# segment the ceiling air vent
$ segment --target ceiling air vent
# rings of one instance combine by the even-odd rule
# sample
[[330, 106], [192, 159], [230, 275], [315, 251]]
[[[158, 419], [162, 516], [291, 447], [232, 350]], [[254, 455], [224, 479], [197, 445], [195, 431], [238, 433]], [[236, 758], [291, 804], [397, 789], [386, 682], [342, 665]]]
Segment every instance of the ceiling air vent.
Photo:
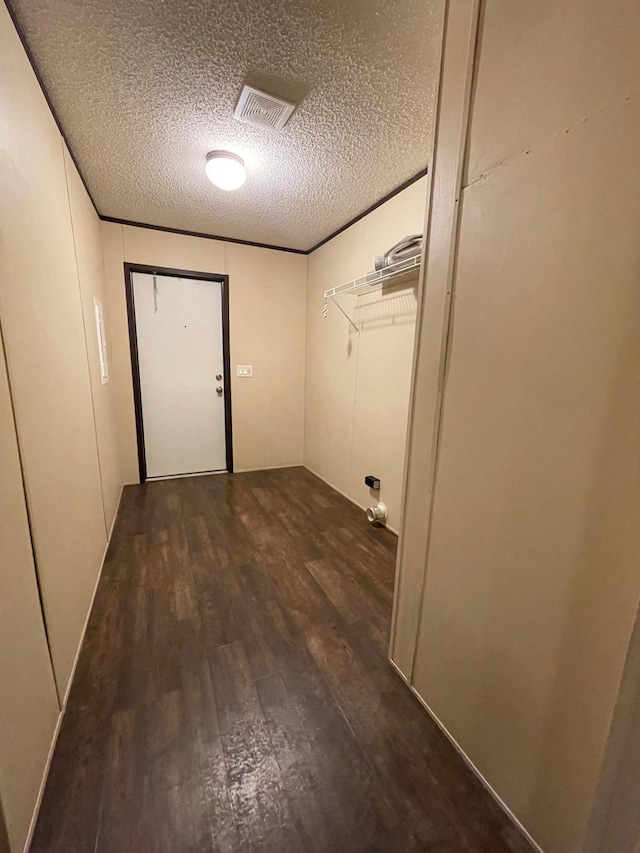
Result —
[[295, 108], [295, 105], [254, 88], [245, 85], [242, 92], [234, 113], [234, 117], [243, 122], [265, 128], [279, 130], [285, 125]]

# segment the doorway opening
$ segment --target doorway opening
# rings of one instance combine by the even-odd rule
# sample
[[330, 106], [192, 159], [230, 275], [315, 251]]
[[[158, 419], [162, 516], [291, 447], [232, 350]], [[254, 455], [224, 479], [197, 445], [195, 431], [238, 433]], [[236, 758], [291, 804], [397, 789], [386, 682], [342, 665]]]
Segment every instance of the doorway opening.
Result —
[[228, 275], [124, 263], [140, 481], [226, 471], [233, 473], [233, 458], [230, 368]]

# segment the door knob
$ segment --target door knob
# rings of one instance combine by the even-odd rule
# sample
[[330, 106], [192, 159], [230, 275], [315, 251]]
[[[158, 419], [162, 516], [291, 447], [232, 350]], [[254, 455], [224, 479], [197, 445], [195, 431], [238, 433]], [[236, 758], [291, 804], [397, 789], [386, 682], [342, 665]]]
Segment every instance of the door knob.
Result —
[[221, 386], [217, 386], [216, 391], [218, 395], [222, 395], [223, 391], [223, 387]]
[[222, 379], [222, 375], [217, 373], [215, 377], [217, 381], [221, 381]]

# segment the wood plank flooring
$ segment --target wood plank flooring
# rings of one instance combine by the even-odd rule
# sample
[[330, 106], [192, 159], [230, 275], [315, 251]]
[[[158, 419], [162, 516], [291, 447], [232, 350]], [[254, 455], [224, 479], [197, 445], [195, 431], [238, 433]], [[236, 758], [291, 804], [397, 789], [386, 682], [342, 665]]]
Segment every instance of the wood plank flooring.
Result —
[[364, 513], [303, 468], [172, 480], [126, 487], [51, 768], [31, 850], [35, 853], [210, 853], [316, 851], [320, 853], [386, 853], [390, 851], [486, 851], [522, 853], [531, 849], [452, 749], [387, 661], [396, 539], [391, 533], [368, 526]]

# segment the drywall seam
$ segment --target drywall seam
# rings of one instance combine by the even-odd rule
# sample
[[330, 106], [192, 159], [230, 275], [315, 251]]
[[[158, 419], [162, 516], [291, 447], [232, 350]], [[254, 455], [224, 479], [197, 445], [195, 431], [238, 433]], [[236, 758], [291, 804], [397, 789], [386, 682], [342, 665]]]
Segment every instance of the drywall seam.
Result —
[[[89, 355], [87, 333], [87, 319], [85, 315], [85, 311], [79, 268], [76, 236], [72, 211], [67, 162], [64, 139], [61, 139], [62, 155], [65, 178], [65, 184], [69, 214], [69, 218], [73, 243], [77, 285], [83, 324], [83, 336], [85, 347], [85, 353], [89, 384], [93, 422], [93, 429], [100, 485], [100, 491], [105, 533], [108, 538], [108, 526], [104, 495], [104, 486], [98, 439], [96, 411], [93, 385]], [[104, 269], [104, 260], [102, 265]]]
[[461, 189], [465, 190], [477, 183], [481, 182], [502, 169], [530, 154], [535, 150], [558, 137], [562, 136], [569, 133], [576, 128], [605, 112], [612, 108], [616, 107], [622, 103], [630, 101], [638, 95], [638, 92], [633, 92], [620, 99], [608, 101], [605, 105], [584, 117], [573, 122], [567, 127], [548, 136], [540, 138], [529, 148], [514, 154], [508, 157], [504, 160], [487, 169], [474, 178], [463, 184]]
[[22, 853], [28, 853], [37, 821], [49, 773], [59, 734], [67, 707], [67, 703], [73, 683], [77, 666], [84, 642], [86, 632], [98, 589], [111, 540], [112, 535], [118, 515], [124, 488], [124, 484], [121, 489], [116, 510], [98, 574], [74, 661], [71, 671], [65, 695], [63, 700], [44, 769], [42, 779], [34, 807], [30, 824]]
[[392, 659], [388, 659], [391, 666], [411, 691], [436, 725], [487, 791], [532, 846], [539, 853], [544, 853], [544, 851], [522, 824], [504, 801], [478, 769], [453, 736], [409, 681], [405, 675]]
[[8, 391], [15, 434], [26, 517], [27, 521], [32, 559], [42, 621], [50, 664], [52, 673], [58, 708], [61, 709], [61, 701], [60, 690], [55, 670], [47, 621], [45, 615], [44, 599], [39, 575], [32, 521], [27, 491], [27, 484], [24, 467], [20, 435], [18, 428], [17, 414], [15, 409], [8, 355], [2, 327], [2, 319], [0, 315], [0, 347], [2, 351], [5, 363]]
[[[364, 512], [366, 508], [352, 497], [327, 480], [306, 464], [301, 467], [303, 467], [327, 485], [333, 490], [337, 492], [348, 500]], [[386, 524], [385, 528], [397, 536], [399, 536], [398, 531], [390, 525]]]

